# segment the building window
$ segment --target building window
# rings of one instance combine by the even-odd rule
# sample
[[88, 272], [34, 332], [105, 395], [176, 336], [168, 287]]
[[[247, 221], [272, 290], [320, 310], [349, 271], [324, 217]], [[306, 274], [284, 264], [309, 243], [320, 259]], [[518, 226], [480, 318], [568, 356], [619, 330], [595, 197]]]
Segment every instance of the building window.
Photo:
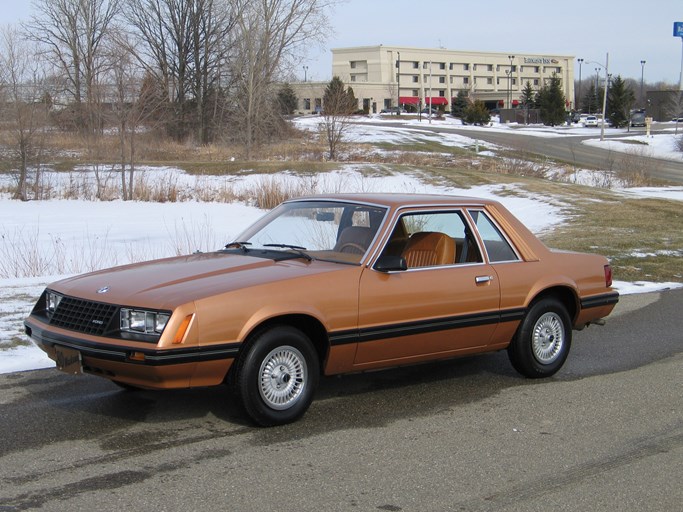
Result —
[[516, 78], [512, 78], [512, 80], [511, 81], [513, 86], [516, 85], [517, 85], [517, 81]]
[[534, 79], [533, 81], [533, 85], [536, 86], [540, 85], [539, 84], [539, 79]]
[[473, 66], [473, 70], [476, 71], [477, 69], [477, 64], [474, 64]]
[[446, 64], [442, 62], [443, 63], [439, 63], [439, 69], [441, 70], [445, 70], [446, 66]]
[[489, 64], [488, 66], [487, 64], [487, 71], [491, 72], [492, 70], [493, 72], [493, 65]]
[[534, 72], [537, 73], [541, 72], [540, 71], [540, 67], [539, 66], [535, 66], [534, 68]]
[[517, 71], [517, 67], [516, 65], [512, 65], [511, 68], [511, 72], [515, 72]]
[[500, 65], [496, 65], [496, 71], [499, 72], [500, 70]]
[[449, 70], [453, 70], [454, 68], [454, 63], [450, 63], [449, 66]]
[[439, 83], [446, 83], [446, 77], [444, 76], [440, 76], [439, 79]]
[[356, 77], [355, 75], [351, 75], [350, 80], [351, 78], [351, 82], [355, 82], [356, 81]]
[[304, 110], [311, 110], [311, 99], [309, 98], [304, 98], [303, 101], [304, 106]]
[[463, 64], [463, 70], [468, 71], [469, 69], [469, 64]]
[[500, 85], [500, 80], [499, 76], [496, 80], [496, 84], [499, 85]]
[[413, 83], [418, 83], [419, 81], [419, 77], [416, 75], [415, 75], [411, 78], [413, 78]]
[[412, 90], [412, 96], [414, 97], [418, 97], [419, 93], [420, 92], [416, 89]]
[[439, 96], [441, 97], [445, 97], [446, 95], [446, 91], [444, 90], [439, 90]]
[[350, 63], [350, 67], [351, 69], [355, 69], [356, 67], [356, 63], [355, 61], [351, 61]]
[[492, 85], [493, 82], [491, 77], [487, 78], [487, 84]]
[[463, 84], [469, 84], [469, 77], [463, 77]]

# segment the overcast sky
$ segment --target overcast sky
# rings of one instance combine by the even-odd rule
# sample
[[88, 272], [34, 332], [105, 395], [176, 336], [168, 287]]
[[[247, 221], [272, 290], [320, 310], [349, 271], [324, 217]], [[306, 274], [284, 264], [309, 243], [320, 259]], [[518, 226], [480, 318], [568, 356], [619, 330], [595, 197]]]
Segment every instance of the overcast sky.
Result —
[[[583, 60], [582, 77], [594, 75], [596, 66], [586, 61], [596, 61], [603, 64], [608, 51], [610, 73], [640, 80], [642, 59], [646, 61], [644, 72], [646, 82], [666, 81], [678, 85], [681, 69], [682, 39], [673, 37], [673, 21], [683, 21], [683, 0], [477, 0], [345, 0], [329, 14], [334, 31], [320, 51], [313, 47], [306, 60], [293, 73], [303, 80], [303, 65], [308, 66], [307, 75], [308, 80], [329, 80], [331, 76], [331, 48], [382, 44], [430, 48], [442, 47], [454, 50], [489, 51], [523, 55], [544, 54], [572, 55]], [[30, 16], [30, 0], [0, 0], [0, 24], [13, 23]]]

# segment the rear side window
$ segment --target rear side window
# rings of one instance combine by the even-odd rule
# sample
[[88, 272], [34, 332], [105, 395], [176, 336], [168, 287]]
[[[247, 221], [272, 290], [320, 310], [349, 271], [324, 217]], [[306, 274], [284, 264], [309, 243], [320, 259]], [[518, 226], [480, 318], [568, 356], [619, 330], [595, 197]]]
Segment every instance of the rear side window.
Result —
[[498, 228], [487, 215], [485, 212], [478, 210], [470, 210], [469, 212], [474, 222], [481, 237], [489, 257], [489, 262], [519, 261], [517, 254]]

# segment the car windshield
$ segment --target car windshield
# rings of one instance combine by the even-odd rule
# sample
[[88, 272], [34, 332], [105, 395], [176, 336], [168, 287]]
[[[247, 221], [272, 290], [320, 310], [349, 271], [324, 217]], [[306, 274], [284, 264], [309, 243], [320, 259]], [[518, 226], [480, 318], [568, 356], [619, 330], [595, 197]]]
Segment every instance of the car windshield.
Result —
[[371, 245], [386, 214], [386, 208], [363, 204], [315, 200], [305, 201], [301, 200], [282, 204], [238, 237], [236, 245], [249, 252], [254, 250], [285, 251], [316, 259], [347, 263], [359, 263]]

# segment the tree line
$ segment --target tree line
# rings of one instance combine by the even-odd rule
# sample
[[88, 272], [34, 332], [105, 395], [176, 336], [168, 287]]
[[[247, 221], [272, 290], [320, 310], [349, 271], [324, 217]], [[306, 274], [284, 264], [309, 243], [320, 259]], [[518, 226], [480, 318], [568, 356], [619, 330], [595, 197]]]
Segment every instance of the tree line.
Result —
[[[142, 129], [155, 129], [176, 141], [203, 144], [222, 142], [242, 144], [248, 159], [259, 145], [281, 136], [284, 124], [278, 108], [278, 84], [288, 80], [307, 48], [323, 41], [329, 32], [328, 11], [339, 0], [33, 0], [34, 15], [20, 26], [3, 27], [0, 36], [0, 121], [15, 132], [16, 147], [25, 169], [41, 150], [36, 144], [37, 135], [49, 125], [81, 134], [85, 139], [95, 141], [111, 126], [118, 127], [122, 166], [134, 163], [135, 135]], [[124, 191], [131, 187], [122, 176]]]

